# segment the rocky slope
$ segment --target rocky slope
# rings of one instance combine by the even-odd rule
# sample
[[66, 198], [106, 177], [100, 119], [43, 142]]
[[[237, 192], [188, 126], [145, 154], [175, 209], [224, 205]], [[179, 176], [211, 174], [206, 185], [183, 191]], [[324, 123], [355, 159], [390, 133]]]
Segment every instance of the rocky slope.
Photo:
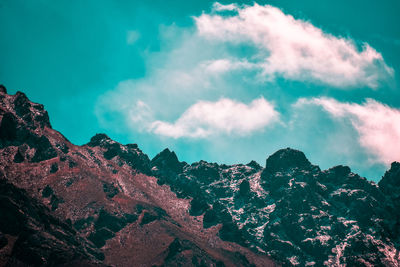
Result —
[[[151, 160], [134, 144], [122, 145], [103, 134], [96, 134], [87, 145], [77, 146], [72, 144], [51, 127], [48, 116], [42, 105], [31, 103], [23, 93], [9, 96], [4, 88], [0, 88], [0, 197], [9, 201], [0, 207], [5, 213], [0, 213], [0, 265], [14, 262], [37, 265], [72, 264], [79, 262], [95, 265], [134, 266], [270, 266], [277, 264], [307, 266], [399, 266], [400, 223], [400, 163], [394, 163], [377, 185], [351, 172], [350, 168], [340, 165], [324, 171], [310, 163], [302, 152], [288, 148], [277, 151], [267, 159], [265, 168], [254, 162], [230, 166], [202, 161], [191, 164], [180, 162], [174, 152], [166, 149]], [[7, 226], [13, 216], [23, 216], [25, 224], [19, 231], [11, 233]], [[43, 240], [62, 255], [58, 260], [36, 240]], [[42, 259], [31, 263], [31, 258]], [[37, 217], [37, 213], [47, 215]]]
[[1, 216], [0, 225], [0, 249], [1, 247], [0, 262], [0, 266], [9, 265], [46, 265], [63, 264], [69, 266], [73, 266], [81, 264], [87, 266], [101, 266], [100, 262], [105, 258], [99, 249], [85, 239], [78, 236], [76, 231], [71, 225], [70, 221], [63, 222], [53, 216], [48, 208], [35, 199], [29, 197], [24, 189], [20, 189], [9, 183], [3, 177], [0, 180], [0, 212]]
[[[78, 262], [85, 266], [89, 265], [132, 266], [275, 266], [274, 262], [264, 254], [255, 252], [236, 243], [222, 240], [218, 233], [220, 226], [204, 229], [200, 217], [189, 215], [190, 200], [178, 198], [167, 185], [159, 186], [156, 178], [152, 177], [150, 160], [135, 144], [121, 145], [103, 134], [96, 134], [87, 145], [77, 146], [72, 144], [58, 132], [52, 129], [47, 114], [42, 105], [33, 103], [23, 93], [18, 92], [14, 95], [8, 95], [4, 87], [0, 87], [0, 195], [1, 199], [0, 212], [0, 266], [44, 266], [62, 265], [76, 266]], [[14, 223], [19, 223], [14, 230], [8, 226]]]
[[227, 239], [267, 254], [286, 265], [315, 266], [327, 265], [332, 266], [348, 265], [353, 266], [397, 266], [398, 262], [399, 214], [400, 164], [395, 162], [379, 183], [380, 187], [351, 172], [350, 168], [343, 166], [337, 166], [322, 172], [319, 167], [311, 164], [302, 152], [288, 148], [278, 151], [269, 157], [264, 169], [254, 162], [244, 165], [229, 166], [201, 161], [190, 165], [179, 162], [175, 154], [166, 149], [152, 160], [153, 172], [159, 179], [159, 184], [167, 183], [177, 195], [184, 198], [192, 198], [190, 214], [203, 217], [203, 226], [207, 228], [213, 225], [222, 224], [220, 235]]

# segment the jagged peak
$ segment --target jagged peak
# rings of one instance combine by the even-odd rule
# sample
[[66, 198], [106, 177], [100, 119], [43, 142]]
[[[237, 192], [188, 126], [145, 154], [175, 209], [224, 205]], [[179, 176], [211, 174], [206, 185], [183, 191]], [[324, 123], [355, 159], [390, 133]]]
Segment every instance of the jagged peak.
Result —
[[351, 171], [350, 167], [342, 165], [338, 165], [325, 170], [321, 171], [322, 176], [319, 176], [320, 181], [324, 181], [339, 184], [350, 182], [348, 179], [353, 177], [352, 181], [355, 182], [354, 178], [359, 181], [361, 177], [351, 172]]
[[106, 144], [110, 144], [110, 143], [114, 142], [109, 136], [104, 133], [96, 133], [90, 140], [87, 144], [88, 146], [93, 147], [98, 146], [102, 146]]
[[131, 144], [126, 144], [126, 147], [132, 149], [139, 149], [138, 144], [134, 143], [129, 143]]
[[378, 182], [379, 187], [383, 189], [389, 186], [391, 186], [400, 187], [400, 162], [395, 162], [392, 162], [390, 169], [387, 171], [385, 173], [381, 180]]
[[20, 91], [17, 91], [15, 95], [16, 97], [17, 98], [25, 101], [29, 101], [29, 99], [26, 94]]
[[400, 171], [400, 162], [394, 161], [396, 162], [392, 162], [391, 165], [391, 167], [389, 171]]
[[170, 150], [169, 148], [166, 148], [158, 154], [161, 156], [161, 155], [176, 156], [175, 152]]
[[169, 148], [165, 148], [165, 149], [156, 155], [152, 160], [152, 162], [161, 159], [171, 159], [175, 161], [179, 161], [178, 160], [177, 156], [174, 151], [169, 150]]
[[3, 102], [2, 108], [4, 113], [11, 113], [15, 115], [19, 124], [21, 123], [25, 124], [29, 127], [38, 127], [43, 128], [46, 126], [51, 129], [51, 126], [48, 114], [43, 105], [35, 103], [29, 100], [25, 93], [19, 91], [14, 95], [9, 95], [4, 85], [0, 85], [0, 92], [5, 96], [2, 96]]
[[351, 171], [350, 167], [342, 165], [338, 165], [328, 169], [328, 171], [336, 174], [337, 175], [346, 176], [351, 173]]
[[260, 164], [253, 160], [250, 161], [250, 162], [245, 165], [251, 167], [253, 168], [256, 169], [261, 169], [262, 167]]
[[266, 163], [266, 169], [272, 172], [283, 171], [289, 169], [298, 167], [299, 168], [310, 168], [312, 165], [306, 157], [304, 153], [298, 150], [290, 148], [281, 149], [276, 152], [267, 158]]
[[204, 160], [200, 160], [200, 161], [192, 163], [191, 166], [194, 167], [205, 167], [214, 168], [218, 168], [221, 166], [218, 163], [214, 162], [209, 162]]
[[178, 171], [182, 169], [182, 163], [179, 161], [177, 156], [174, 151], [171, 151], [167, 148], [161, 152], [154, 157], [151, 161], [151, 165], [153, 166], [160, 167], [167, 167], [170, 169]]

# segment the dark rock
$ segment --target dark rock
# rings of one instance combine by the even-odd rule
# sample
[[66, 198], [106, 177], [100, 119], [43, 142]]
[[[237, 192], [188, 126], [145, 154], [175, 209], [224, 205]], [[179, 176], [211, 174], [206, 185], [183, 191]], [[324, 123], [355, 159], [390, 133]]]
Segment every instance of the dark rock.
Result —
[[136, 144], [127, 144], [126, 147], [130, 149], [138, 149], [138, 145]]
[[49, 140], [44, 135], [36, 139], [35, 137], [36, 141], [34, 144], [35, 149], [36, 147], [36, 151], [31, 161], [34, 162], [38, 162], [46, 160], [53, 158], [57, 156], [57, 152], [56, 151], [52, 146]]
[[87, 145], [91, 147], [99, 146], [103, 146], [106, 143], [110, 141], [112, 141], [110, 137], [103, 133], [99, 133], [97, 134], [91, 138], [90, 142]]
[[3, 115], [0, 126], [0, 139], [1, 139], [5, 141], [13, 141], [16, 139], [17, 135], [17, 125], [18, 125], [16, 117], [11, 113], [8, 112]]
[[53, 163], [50, 168], [50, 173], [56, 173], [58, 170], [58, 164], [57, 163]]
[[246, 165], [253, 168], [257, 170], [261, 170], [262, 169], [261, 165], [260, 165], [255, 161], [253, 160], [247, 164]]
[[44, 106], [41, 104], [33, 104], [33, 108], [34, 108], [39, 111], [44, 111]]
[[91, 241], [92, 241], [95, 246], [99, 248], [103, 247], [106, 243], [106, 241], [114, 237], [116, 235], [108, 229], [106, 228], [101, 228], [90, 234], [91, 235], [87, 238]]
[[78, 220], [73, 224], [76, 229], [79, 230], [85, 229], [89, 227], [92, 223], [94, 221], [94, 217], [90, 216], [89, 217], [80, 219]]
[[43, 190], [42, 193], [42, 197], [47, 198], [48, 198], [54, 194], [54, 192], [52, 188], [51, 187], [47, 185]]
[[218, 224], [218, 214], [212, 209], [205, 211], [205, 213], [203, 219], [203, 226], [204, 228], [208, 228], [217, 224]]
[[106, 194], [107, 198], [112, 198], [119, 193], [119, 192], [118, 188], [111, 183], [103, 183], [103, 190]]
[[56, 144], [56, 147], [61, 150], [64, 154], [68, 154], [69, 150], [69, 147], [64, 143], [60, 143], [62, 144]]
[[142, 173], [149, 175], [151, 174], [150, 160], [147, 155], [143, 153], [140, 149], [133, 149], [132, 151], [132, 148], [127, 151], [128, 152], [124, 151], [119, 154], [120, 159], [124, 161], [135, 170], [136, 170]]
[[[134, 214], [125, 214], [121, 217], [119, 216], [113, 215], [106, 211], [107, 210], [102, 209], [99, 214], [97, 218], [94, 222], [94, 230], [88, 238], [91, 241], [99, 248], [103, 247], [108, 239], [110, 239], [114, 237], [116, 233], [126, 226], [129, 223], [131, 223], [137, 220], [137, 216]], [[81, 220], [75, 222], [74, 226], [79, 229], [85, 229], [91, 225], [93, 221], [93, 217], [88, 217], [87, 219]]]
[[32, 132], [22, 124], [19, 124], [17, 118], [11, 113], [9, 112], [4, 114], [0, 126], [0, 148], [10, 145], [19, 146], [19, 145], [26, 144], [33, 148], [36, 148], [36, 153], [32, 159], [33, 162], [37, 162], [55, 157], [57, 153], [49, 141], [47, 137], [43, 135], [39, 137], [36, 133]]
[[20, 163], [24, 161], [25, 160], [24, 156], [19, 149], [18, 149], [14, 157], [14, 160], [12, 160], [16, 163]]
[[[10, 266], [18, 262], [18, 266], [57, 266], [70, 263], [72, 261], [86, 261], [90, 264], [97, 264], [99, 263], [95, 257], [102, 253], [93, 247], [84, 239], [77, 237], [74, 230], [51, 215], [46, 207], [41, 204], [34, 199], [30, 198], [24, 190], [19, 189], [0, 178], [0, 233], [11, 235], [17, 240], [12, 246], [12, 253], [9, 257], [8, 262]], [[0, 243], [4, 246], [6, 240], [0, 236]]]
[[114, 143], [107, 146], [107, 150], [104, 154], [104, 157], [108, 160], [110, 160], [121, 153], [121, 148], [119, 144], [118, 143]]
[[400, 163], [398, 162], [392, 162], [391, 167], [385, 174], [379, 182], [378, 184], [381, 189], [384, 193], [390, 194], [392, 189], [396, 189], [400, 188]]
[[200, 180], [204, 182], [211, 182], [217, 180], [220, 176], [219, 171], [219, 167], [217, 164], [213, 163], [209, 163], [204, 161], [199, 161], [201, 162], [193, 163], [191, 166], [190, 171], [189, 169], [190, 174], [196, 177]]
[[151, 165], [152, 167], [156, 167], [159, 169], [171, 171], [177, 174], [182, 172], [182, 167], [183, 167], [181, 163], [178, 159], [175, 153], [170, 151], [167, 147], [166, 149], [165, 149], [154, 157], [151, 161]]
[[50, 203], [51, 207], [52, 212], [53, 211], [56, 210], [59, 206], [59, 204], [64, 203], [64, 200], [61, 198], [60, 198], [53, 194], [51, 197]]
[[142, 219], [140, 223], [140, 225], [145, 225], [150, 223], [158, 219], [159, 217], [156, 215], [148, 212], [144, 212]]
[[78, 165], [75, 161], [71, 160], [68, 162], [68, 164], [69, 168], [73, 168], [77, 166]]
[[1, 84], [0, 85], [0, 93], [5, 94], [7, 94], [7, 90], [5, 86]]
[[183, 248], [180, 242], [179, 243], [179, 239], [176, 238], [169, 246], [168, 249], [169, 250], [168, 254], [166, 258], [166, 262], [167, 261], [174, 257], [177, 253], [181, 252]]
[[108, 160], [110, 160], [117, 156], [124, 161], [130, 166], [135, 169], [145, 174], [151, 174], [150, 167], [150, 161], [147, 155], [144, 154], [137, 146], [133, 145], [125, 146], [126, 149], [122, 149], [120, 144], [111, 140], [107, 135], [103, 134], [96, 134], [90, 141], [87, 145], [91, 147], [98, 146], [107, 150], [104, 153], [104, 157]]
[[2, 233], [0, 231], [0, 249], [1, 249], [7, 245], [8, 244], [8, 240], [6, 236]]
[[[0, 195], [0, 208], [1, 212], [0, 221], [0, 231], [5, 234], [16, 235], [23, 230], [27, 220], [26, 216], [23, 212], [18, 209], [18, 205], [11, 199], [3, 195]], [[3, 181], [0, 181], [1, 186], [5, 186]]]
[[52, 128], [50, 121], [49, 115], [48, 115], [47, 111], [44, 111], [35, 117], [35, 121], [38, 123], [41, 128], [44, 128], [45, 126], [49, 128]]
[[106, 228], [101, 228], [94, 232], [89, 235], [88, 239], [93, 242], [94, 245], [99, 248], [103, 247], [106, 243], [107, 240], [112, 238], [116, 235], [115, 234]]
[[392, 217], [396, 218], [392, 224], [389, 224], [388, 228], [389, 228], [391, 233], [391, 237], [392, 237], [398, 246], [400, 243], [400, 213], [398, 212], [400, 209], [400, 162], [393, 162], [390, 169], [386, 172], [378, 184], [380, 191], [386, 196], [387, 209], [392, 211]]
[[65, 186], [67, 187], [69, 187], [74, 183], [74, 179], [70, 179], [66, 182]]
[[219, 232], [219, 235], [222, 240], [231, 242], [235, 242], [239, 244], [244, 244], [244, 239], [241, 231], [238, 229], [237, 225], [232, 222], [226, 222], [224, 223], [223, 223], [222, 227]]
[[240, 195], [245, 196], [247, 196], [250, 192], [250, 185], [249, 181], [245, 180], [244, 180], [240, 183], [239, 190]]
[[126, 220], [117, 216], [115, 216], [102, 209], [95, 223], [95, 228], [97, 229], [106, 228], [114, 232], [117, 232], [126, 226]]
[[[17, 116], [23, 118], [31, 113], [30, 110], [31, 105], [29, 100], [25, 94], [19, 91], [16, 94], [16, 96], [14, 102], [15, 109]], [[28, 121], [29, 122], [32, 120]]]
[[273, 173], [275, 172], [288, 170], [292, 168], [298, 168], [309, 169], [311, 166], [311, 164], [305, 156], [303, 152], [289, 148], [279, 150], [269, 157], [266, 161], [266, 170]]
[[189, 212], [190, 215], [193, 216], [199, 216], [203, 214], [208, 208], [209, 210], [209, 206], [206, 201], [206, 200], [200, 197], [198, 198], [193, 198], [191, 202], [190, 201], [191, 206]]
[[138, 217], [138, 215], [134, 214], [125, 213], [124, 216], [125, 219], [128, 224], [133, 223], [133, 222], [137, 221]]
[[340, 165], [329, 169], [329, 170], [334, 176], [339, 177], [346, 177], [349, 173], [350, 175], [351, 170], [348, 166], [344, 166]]

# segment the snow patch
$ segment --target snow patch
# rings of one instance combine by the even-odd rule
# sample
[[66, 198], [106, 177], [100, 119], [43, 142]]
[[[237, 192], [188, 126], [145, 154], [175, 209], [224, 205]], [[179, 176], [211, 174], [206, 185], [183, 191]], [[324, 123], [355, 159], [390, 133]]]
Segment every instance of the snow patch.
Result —
[[295, 266], [300, 264], [298, 260], [298, 257], [297, 256], [293, 256], [289, 258], [289, 262], [293, 265]]

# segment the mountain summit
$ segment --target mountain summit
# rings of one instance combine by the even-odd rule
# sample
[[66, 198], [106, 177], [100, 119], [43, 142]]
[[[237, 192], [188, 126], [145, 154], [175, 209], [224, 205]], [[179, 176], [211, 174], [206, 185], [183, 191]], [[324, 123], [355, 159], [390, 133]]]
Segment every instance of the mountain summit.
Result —
[[0, 266], [261, 266], [324, 266], [395, 266], [399, 264], [400, 224], [399, 208], [400, 182], [400, 163], [395, 162], [377, 185], [354, 173], [346, 166], [337, 166], [325, 171], [311, 164], [303, 152], [288, 148], [280, 150], [267, 158], [265, 168], [253, 161], [247, 164], [226, 165], [201, 161], [190, 164], [180, 161], [175, 153], [166, 149], [151, 159], [135, 144], [122, 145], [103, 134], [96, 134], [86, 145], [76, 146], [52, 128], [47, 113], [42, 105], [31, 102], [22, 92], [10, 96], [4, 86], [0, 87]]

